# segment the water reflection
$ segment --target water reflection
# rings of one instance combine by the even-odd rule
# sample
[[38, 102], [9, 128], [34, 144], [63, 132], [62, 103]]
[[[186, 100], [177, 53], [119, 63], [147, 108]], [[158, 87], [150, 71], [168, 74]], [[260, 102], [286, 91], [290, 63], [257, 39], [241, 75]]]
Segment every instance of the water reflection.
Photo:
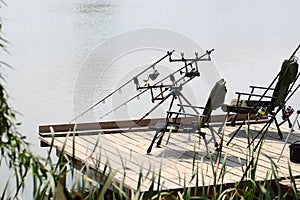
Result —
[[89, 3], [77, 3], [73, 4], [72, 9], [73, 12], [77, 12], [85, 14], [88, 14], [101, 13], [101, 15], [110, 15], [110, 14], [112, 10], [115, 6], [112, 1], [102, 2], [100, 3], [97, 1]]

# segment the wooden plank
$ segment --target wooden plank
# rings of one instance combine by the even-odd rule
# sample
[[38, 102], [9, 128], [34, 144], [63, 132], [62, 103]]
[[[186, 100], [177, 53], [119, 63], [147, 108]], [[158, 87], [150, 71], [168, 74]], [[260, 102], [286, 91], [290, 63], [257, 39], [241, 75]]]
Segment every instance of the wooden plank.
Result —
[[[111, 162], [114, 167], [115, 168], [119, 170], [124, 168], [123, 167], [121, 163], [120, 158], [123, 157], [126, 161], [126, 158], [124, 158], [124, 154], [120, 155], [117, 155], [112, 152], [108, 152], [106, 149], [108, 148], [103, 148], [101, 153], [107, 154], [105, 155], [109, 157], [109, 161]], [[138, 165], [135, 166], [136, 167], [135, 169], [133, 168], [135, 167], [131, 165], [126, 165], [126, 168], [128, 168], [135, 171], [133, 172], [136, 172], [136, 177], [135, 175], [136, 180], [135, 178], [134, 183], [136, 186], [136, 181], [138, 177], [137, 176], [138, 171], [139, 173], [140, 166]], [[78, 146], [77, 144], [77, 148], [78, 150]], [[132, 185], [131, 186], [132, 188]]]
[[[115, 139], [116, 142], [119, 138], [116, 138], [118, 139]], [[129, 135], [124, 136], [127, 137]], [[123, 141], [123, 139], [120, 140]], [[174, 152], [173, 149], [172, 152]], [[190, 166], [189, 169], [191, 168]], [[177, 176], [177, 171], [176, 174]], [[112, 136], [111, 135], [111, 137], [112, 137]], [[126, 142], [125, 141], [125, 143], [126, 143]], [[143, 150], [144, 150], [144, 149], [143, 148]], [[173, 160], [173, 162], [174, 162], [174, 161]], [[191, 175], [190, 174], [190, 176], [191, 176]]]
[[[277, 141], [275, 140], [277, 142], [274, 142], [275, 134], [277, 134], [278, 133], [273, 133], [273, 137], [268, 136], [263, 145], [263, 147], [261, 153], [267, 155], [272, 158], [273, 158], [273, 161], [277, 161], [279, 154], [281, 150], [278, 145], [283, 145], [283, 142], [285, 141], [279, 140], [277, 137]], [[284, 175], [287, 176], [288, 176], [287, 163], [288, 158], [286, 157], [288, 156], [287, 149], [285, 149], [283, 156], [281, 159], [282, 160], [278, 163], [276, 163], [280, 168], [283, 171], [285, 171]], [[265, 157], [261, 157], [260, 160], [259, 165], [265, 167], [267, 171], [270, 168], [268, 168], [270, 161]], [[234, 139], [238, 141], [235, 142], [235, 145], [239, 146], [239, 144], [241, 144], [247, 146], [247, 144], [244, 138], [242, 141], [241, 137], [237, 137]], [[296, 167], [295, 170], [292, 170], [297, 174], [299, 174], [300, 172]], [[267, 139], [269, 138], [273, 139], [271, 140]], [[292, 166], [295, 164], [291, 164]], [[244, 135], [246, 135], [245, 132]]]
[[[164, 138], [162, 148], [154, 148], [151, 155], [146, 155], [146, 150], [154, 135], [153, 131], [141, 131], [122, 133], [100, 135], [99, 148], [102, 147], [101, 156], [107, 156], [105, 160], [100, 161], [101, 168], [97, 168], [94, 161], [98, 159], [96, 155], [90, 156], [97, 139], [97, 135], [89, 134], [84, 136], [80, 135], [75, 137], [76, 143], [76, 160], [84, 165], [87, 161], [95, 170], [102, 171], [106, 161], [109, 160], [114, 169], [119, 170], [115, 180], [122, 181], [124, 174], [124, 165], [126, 174], [125, 183], [127, 188], [136, 189], [140, 170], [143, 173], [142, 190], [147, 191], [151, 182], [152, 175], [156, 175], [161, 174], [161, 180], [164, 184], [164, 190], [178, 189], [183, 187], [183, 182], [185, 179], [190, 187], [195, 187], [197, 177], [201, 187], [212, 185], [214, 181], [213, 172], [217, 167], [215, 163], [211, 164], [209, 160], [204, 158], [206, 152], [204, 144], [194, 146], [197, 137], [192, 133], [189, 141], [189, 134], [180, 132], [172, 134], [168, 145], [164, 145], [168, 137], [168, 132]], [[222, 158], [218, 167], [218, 176], [220, 175], [222, 166], [225, 162], [223, 157], [227, 156], [226, 163], [226, 173], [224, 177], [224, 182], [218, 181], [217, 184], [239, 182], [243, 173], [242, 168], [246, 168], [246, 159], [248, 151], [247, 147], [248, 143], [244, 126], [234, 139], [230, 146], [223, 146]], [[276, 132], [274, 132], [274, 126], [271, 125], [267, 138], [264, 142], [259, 159], [256, 172], [258, 180], [264, 181], [271, 165], [270, 161], [264, 154], [276, 160], [285, 141], [279, 140]], [[279, 166], [279, 178], [289, 176], [287, 166], [289, 159], [289, 155], [288, 148], [286, 148], [279, 163], [275, 163]], [[224, 135], [224, 145], [229, 140], [236, 127], [226, 127]], [[293, 175], [300, 176], [300, 164], [291, 163]], [[194, 176], [193, 165], [193, 161], [200, 166], [200, 170], [203, 175], [198, 176]], [[62, 148], [64, 137], [55, 138], [55, 144], [59, 150]], [[263, 125], [256, 124], [250, 126], [250, 134], [255, 135], [254, 129], [259, 130]], [[67, 143], [67, 153], [72, 156], [72, 137]], [[289, 142], [295, 141], [300, 131], [294, 131], [290, 137]], [[49, 144], [52, 138], [41, 137], [41, 141]], [[83, 130], [77, 133], [93, 132], [96, 133], [100, 130]], [[211, 133], [205, 128], [207, 140], [211, 138]], [[193, 160], [193, 153], [196, 149], [196, 160]], [[158, 170], [162, 162], [163, 167], [161, 172]], [[213, 149], [213, 143], [210, 143], [208, 148]], [[288, 128], [282, 128], [283, 131], [288, 132]], [[149, 165], [153, 170], [153, 174], [149, 170]], [[158, 184], [157, 177], [155, 184]], [[215, 159], [215, 153], [212, 158]], [[126, 165], [122, 164], [126, 161]], [[242, 164], [238, 161], [241, 160]]]
[[[128, 141], [127, 143], [126, 138], [127, 135], [120, 138], [114, 138], [118, 136], [112, 135], [107, 135], [104, 137], [108, 137], [112, 138], [109, 141], [118, 143], [119, 147], [123, 147], [123, 151], [124, 149], [130, 151], [131, 151], [135, 153], [139, 153], [140, 151], [140, 149], [135, 148], [132, 149], [128, 148]], [[149, 157], [149, 155], [145, 155], [144, 153], [142, 154], [140, 154], [142, 158], [143, 157], [149, 158], [151, 159], [151, 163], [149, 164], [155, 165], [156, 163], [156, 166], [160, 166], [161, 160], [161, 158], [159, 157], [156, 159]], [[164, 169], [162, 172], [162, 176], [168, 178], [171, 172], [169, 171], [167, 171], [167, 174], [163, 174], [165, 173]], [[122, 143], [124, 144], [121, 144], [116, 140], [120, 139], [120, 141], [126, 141]], [[166, 159], [164, 159], [164, 161], [169, 161]], [[176, 175], [179, 173], [175, 172]], [[176, 183], [178, 182], [176, 178]], [[133, 145], [134, 148], [136, 145]], [[144, 152], [144, 149], [142, 149], [143, 151]], [[174, 162], [174, 161], [175, 160], [171, 161]], [[144, 159], [139, 159], [142, 160]], [[129, 141], [131, 141], [130, 139]], [[142, 146], [144, 146], [143, 144]], [[174, 180], [173, 181], [174, 183]]]
[[[123, 128], [127, 128], [133, 126], [139, 120], [125, 120], [123, 121], [115, 121], [99, 122], [87, 123], [69, 124], [65, 124], [45, 125], [40, 125], [39, 128], [39, 133], [49, 133], [50, 131], [50, 127], [52, 127], [53, 128], [55, 132], [63, 132], [74, 131], [74, 127], [78, 131], [84, 131], [93, 130], [106, 129]], [[139, 124], [139, 126], [146, 126], [153, 125], [159, 121], [164, 120], [164, 118], [159, 118], [155, 119], [146, 119], [142, 120]]]
[[[185, 147], [187, 147], [186, 143], [183, 143], [178, 140], [178, 141], [175, 142], [180, 146], [180, 149], [190, 150], [188, 151], [193, 152], [193, 145], [188, 148]], [[176, 149], [172, 148], [174, 149], [170, 149], [171, 154], [170, 152], [169, 156], [172, 156], [176, 158], [176, 156], [174, 156], [174, 154], [176, 151]], [[143, 146], [142, 153], [145, 153], [146, 151], [147, 146], [141, 145]], [[192, 167], [191, 160], [190, 162], [190, 166], [188, 168], [191, 172]], [[212, 176], [212, 171], [210, 171], [211, 176], [210, 177], [206, 177], [206, 178], [210, 178], [211, 180]], [[168, 146], [166, 147], [162, 147], [164, 148], [168, 148]], [[143, 137], [142, 140], [139, 141], [145, 140], [144, 139]], [[190, 174], [190, 178], [192, 175], [193, 174]], [[176, 135], [180, 135], [179, 133]], [[120, 140], [124, 140], [123, 138]], [[202, 144], [202, 148], [204, 147]], [[198, 150], [200, 149], [196, 149], [196, 151]], [[175, 161], [177, 160], [173, 161], [173, 162], [177, 162]], [[165, 159], [167, 159], [166, 156]], [[208, 168], [211, 169], [211, 167]], [[112, 137], [114, 136], [109, 136]], [[150, 144], [150, 139], [149, 142]], [[206, 154], [205, 150], [204, 151]], [[128, 136], [127, 134], [126, 136]], [[183, 170], [182, 168], [181, 170]]]
[[[136, 119], [134, 120], [111, 121], [101, 122], [84, 123], [80, 123], [74, 124], [75, 123], [64, 124], [42, 125], [39, 126], [39, 133], [49, 133], [51, 132], [50, 127], [54, 128], [54, 132], [65, 132], [74, 131], [75, 128], [77, 132], [78, 131], [87, 131], [92, 130], [107, 129], [124, 128], [128, 128], [136, 125], [139, 121], [138, 126], [142, 127], [149, 126], [153, 126], [160, 121], [164, 121], [166, 119], [164, 118], [153, 118], [151, 119], [144, 119], [140, 121]], [[223, 122], [224, 118], [225, 120], [225, 115], [212, 115], [210, 121], [212, 123], [219, 122]], [[186, 117], [182, 118], [178, 118], [178, 120], [187, 123], [198, 120], [198, 117]], [[246, 115], [242, 114], [244, 115], [238, 115], [237, 120], [238, 121], [239, 121], [245, 117]]]
[[[97, 169], [97, 171], [102, 172], [105, 166], [107, 159], [103, 160], [99, 160], [94, 158], [94, 156], [90, 157], [89, 150], [88, 148], [86, 152], [83, 152], [84, 150], [76, 148], [75, 153], [75, 157], [76, 161], [82, 162], [81, 167], [83, 167], [88, 163], [89, 167], [92, 169]], [[117, 170], [118, 172], [115, 177], [116, 180], [120, 182], [122, 181], [123, 177], [124, 176], [122, 171], [123, 167], [121, 163], [113, 159], [108, 159], [110, 165], [113, 166], [113, 170]], [[131, 174], [131, 176], [126, 176], [125, 185], [127, 185], [127, 188], [135, 190], [137, 185], [136, 181], [138, 178], [137, 174]], [[72, 147], [73, 143], [70, 139], [66, 142], [65, 153], [67, 153], [71, 158], [72, 156]], [[54, 145], [57, 145], [57, 147], [61, 152], [61, 148], [64, 142], [63, 138], [57, 138], [59, 139], [55, 139]], [[97, 163], [98, 162], [99, 162], [96, 168], [95, 166], [95, 159]], [[147, 187], [146, 185], [142, 185], [143, 188]], [[77, 140], [77, 146], [80, 144]], [[77, 138], [75, 139], [80, 140], [80, 138], [76, 137]], [[49, 142], [51, 142], [49, 138], [48, 137]]]
[[70, 135], [81, 136], [90, 135], [109, 134], [122, 133], [139, 131], [146, 131], [150, 130], [146, 127], [136, 127], [129, 129], [130, 128], [125, 128], [119, 129], [121, 128], [103, 129], [94, 130], [84, 131], [70, 131], [66, 132], [64, 131], [52, 133], [47, 132], [38, 134], [43, 137], [66, 137]]

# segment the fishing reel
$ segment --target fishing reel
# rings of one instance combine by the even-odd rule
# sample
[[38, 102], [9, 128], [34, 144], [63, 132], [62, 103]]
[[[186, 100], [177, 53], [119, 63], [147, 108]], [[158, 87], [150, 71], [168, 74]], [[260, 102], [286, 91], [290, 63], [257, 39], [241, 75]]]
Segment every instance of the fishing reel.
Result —
[[286, 121], [286, 119], [287, 121], [292, 114], [293, 114], [294, 110], [291, 106], [286, 107], [285, 104], [282, 109], [282, 120]]
[[200, 76], [200, 75], [199, 71], [194, 68], [192, 68], [192, 70], [185, 73], [185, 76], [190, 78], [196, 76]]
[[[198, 70], [197, 62], [198, 58], [198, 52], [195, 52], [196, 59], [185, 59], [184, 57], [184, 53], [181, 53], [182, 61], [185, 62], [185, 66], [184, 67], [185, 71], [184, 73], [181, 69], [179, 72], [180, 72], [180, 75], [184, 75], [186, 77], [191, 78], [196, 76], [200, 76], [200, 74]], [[196, 67], [193, 67], [193, 63], [192, 62], [187, 64], [186, 61], [191, 61], [195, 62]], [[192, 69], [188, 70], [188, 68], [189, 67]]]
[[153, 81], [159, 76], [159, 72], [155, 69], [154, 68], [154, 72], [150, 74], [149, 75], [148, 77]]
[[257, 120], [266, 115], [267, 111], [268, 110], [264, 107], [260, 107], [257, 112], [255, 116], [255, 120], [257, 121]]
[[153, 81], [157, 79], [157, 77], [161, 74], [154, 68], [153, 67], [154, 71], [148, 75], [147, 79], [142, 80], [145, 82], [145, 86], [148, 86], [149, 84], [149, 79]]
[[133, 79], [135, 86], [136, 84], [136, 89], [138, 90], [140, 88], [139, 81], [137, 77], [134, 77]]

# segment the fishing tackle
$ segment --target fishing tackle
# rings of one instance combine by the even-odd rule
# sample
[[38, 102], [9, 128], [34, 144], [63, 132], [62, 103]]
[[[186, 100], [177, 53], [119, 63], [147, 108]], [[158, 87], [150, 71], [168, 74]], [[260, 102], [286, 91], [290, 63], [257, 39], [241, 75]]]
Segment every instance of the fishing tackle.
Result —
[[286, 119], [287, 121], [292, 114], [293, 114], [294, 110], [291, 106], [286, 107], [285, 104], [282, 109], [282, 120], [286, 121]]
[[265, 109], [267, 108], [261, 107], [260, 107], [257, 112], [255, 118], [256, 121], [263, 116], [266, 115], [267, 110]]
[[[125, 87], [131, 83], [133, 81], [136, 86], [136, 88], [139, 88], [140, 86], [138, 78], [140, 76], [147, 72], [148, 70], [155, 67], [158, 63], [171, 56], [175, 50], [171, 50], [173, 51], [167, 51], [167, 54], [162, 57], [155, 62], [151, 65], [142, 71], [134, 77], [128, 81], [112, 92], [97, 102], [93, 105], [91, 106], [83, 112], [81, 113], [71, 120], [68, 122], [70, 123], [76, 120], [81, 117], [86, 113], [90, 111], [95, 107], [101, 103], [103, 102], [104, 103], [106, 99], [110, 98], [113, 95], [121, 89]], [[155, 76], [155, 75], [151, 77], [154, 78]]]
[[[124, 105], [131, 101], [135, 99], [140, 99], [140, 96], [147, 91], [150, 90], [153, 104], [156, 100], [160, 100], [159, 105], [167, 99], [171, 94], [165, 96], [164, 93], [169, 90], [174, 91], [174, 90], [178, 91], [182, 90], [182, 86], [184, 85], [194, 78], [200, 75], [197, 64], [198, 61], [210, 61], [210, 55], [214, 49], [208, 51], [204, 54], [198, 58], [198, 53], [195, 53], [196, 58], [190, 59], [184, 58], [183, 52], [181, 55], [181, 59], [172, 59], [172, 55], [175, 50], [171, 51], [167, 51], [167, 54], [148, 67], [128, 81], [115, 90], [80, 114], [73, 119], [69, 123], [75, 120], [82, 116], [86, 113], [91, 110], [100, 103], [103, 102], [117, 92], [121, 92], [124, 87], [133, 82], [139, 92], [139, 93], [130, 98], [118, 106], [114, 108], [110, 111], [100, 117], [102, 118], [115, 111]], [[148, 81], [149, 79], [153, 81], [157, 79], [160, 74], [156, 68], [155, 70], [156, 65], [169, 56], [169, 62], [184, 62], [184, 66], [177, 70], [171, 74], [151, 85]], [[148, 76], [145, 86], [141, 87], [139, 81], [139, 77], [147, 72], [150, 68], [154, 70]], [[175, 74], [179, 73], [183, 70], [185, 70], [184, 75], [177, 80], [176, 81]], [[154, 95], [153, 89], [159, 89], [159, 95]], [[169, 77], [171, 84], [163, 84]], [[186, 76], [189, 79], [181, 83]], [[195, 62], [196, 67], [194, 68], [192, 67]], [[179, 87], [176, 86], [180, 83]], [[206, 58], [204, 57], [209, 56]]]

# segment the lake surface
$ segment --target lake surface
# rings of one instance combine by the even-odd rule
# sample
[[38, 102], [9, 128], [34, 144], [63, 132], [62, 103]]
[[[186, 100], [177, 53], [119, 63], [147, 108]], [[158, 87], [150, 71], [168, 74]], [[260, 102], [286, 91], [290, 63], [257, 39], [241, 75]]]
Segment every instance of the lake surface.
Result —
[[[170, 41], [174, 35], [184, 38], [188, 38], [201, 47], [200, 52], [207, 49], [216, 49], [212, 54], [212, 62], [220, 77], [226, 78], [228, 90], [227, 102], [234, 97], [235, 91], [246, 91], [249, 84], [262, 85], [268, 85], [279, 71], [283, 59], [287, 59], [298, 45], [300, 41], [299, 13], [300, 1], [254, 1], [242, 2], [237, 0], [223, 1], [140, 1], [136, 0], [130, 1], [89, 1], [62, 1], [54, 0], [40, 1], [36, 0], [22, 1], [7, 1], [7, 5], [0, 10], [4, 23], [3, 31], [9, 43], [8, 48], [10, 55], [0, 56], [15, 69], [5, 71], [6, 83], [12, 107], [23, 115], [17, 117], [22, 123], [20, 130], [32, 144], [32, 150], [43, 156], [46, 150], [39, 147], [38, 128], [39, 124], [47, 124], [68, 123], [77, 114], [84, 110], [107, 94], [136, 72], [136, 68], [146, 66], [164, 55], [163, 41]], [[165, 33], [170, 31], [171, 37], [158, 38], [162, 45], [160, 51], [158, 46], [154, 46], [155, 50], [144, 49], [126, 54], [121, 58], [116, 60], [90, 59], [91, 53], [102, 47], [104, 43], [123, 34], [136, 30], [140, 30], [147, 35], [146, 31], [155, 29]], [[81, 87], [81, 81], [90, 80], [88, 75], [85, 79], [83, 69], [89, 66], [93, 69], [104, 72], [100, 77], [97, 73], [97, 82], [93, 85], [93, 89]], [[93, 98], [86, 99], [78, 93], [92, 91]], [[295, 96], [290, 103], [296, 109], [300, 106], [300, 102]], [[111, 61], [109, 71], [105, 70], [109, 61]], [[114, 49], [108, 48], [107, 57]], [[95, 113], [100, 112], [101, 108], [95, 108]], [[135, 112], [131, 117], [140, 117]], [[202, 91], [209, 91], [209, 86]], [[183, 49], [175, 49], [179, 53]], [[143, 104], [142, 109], [148, 110]], [[174, 41], [175, 47], [178, 41]], [[193, 98], [197, 100], [197, 94]], [[146, 46], [134, 47], [141, 48]]]

